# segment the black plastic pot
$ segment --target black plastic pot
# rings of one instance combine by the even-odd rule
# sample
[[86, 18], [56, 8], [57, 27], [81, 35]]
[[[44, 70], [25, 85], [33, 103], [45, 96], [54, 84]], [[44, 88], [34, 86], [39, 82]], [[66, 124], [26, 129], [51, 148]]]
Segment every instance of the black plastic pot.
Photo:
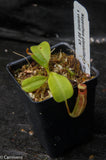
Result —
[[[28, 95], [22, 90], [20, 86], [15, 79], [12, 73], [12, 71], [19, 68], [23, 65], [27, 63], [25, 59], [24, 58], [17, 61], [8, 64], [7, 66], [7, 70], [19, 88], [19, 92], [21, 92], [21, 97], [23, 102], [24, 101], [29, 110], [29, 114], [35, 133], [38, 137], [40, 142], [44, 147], [49, 155], [52, 157], [57, 157], [62, 155], [67, 149], [71, 148], [76, 145], [81, 144], [88, 141], [91, 137], [93, 132], [94, 109], [95, 97], [95, 91], [97, 83], [97, 78], [99, 74], [99, 73], [95, 68], [91, 68], [92, 72], [92, 74], [96, 77], [86, 82], [87, 86], [87, 90], [88, 94], [87, 99], [87, 105], [85, 110], [81, 116], [77, 118], [71, 118], [68, 114], [64, 102], [60, 103], [55, 102], [52, 97], [50, 99], [40, 102], [36, 102], [32, 101]], [[70, 54], [70, 50], [71, 48], [69, 44], [63, 42], [56, 45], [51, 48], [55, 48], [55, 52], [61, 50], [68, 54]], [[78, 87], [74, 88], [74, 95], [69, 101], [70, 106], [73, 107], [75, 104], [76, 99], [77, 95], [77, 88]], [[32, 61], [31, 57], [28, 57], [29, 60]]]

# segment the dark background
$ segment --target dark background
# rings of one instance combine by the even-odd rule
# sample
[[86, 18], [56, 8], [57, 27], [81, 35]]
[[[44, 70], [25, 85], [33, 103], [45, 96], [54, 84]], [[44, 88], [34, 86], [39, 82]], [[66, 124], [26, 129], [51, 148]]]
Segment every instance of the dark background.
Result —
[[[51, 38], [51, 41], [68, 41], [70, 42], [74, 35], [73, 34], [73, 0], [55, 0], [51, 1], [47, 0], [11, 0], [11, 2], [8, 0], [0, 0], [0, 36], [3, 37], [8, 37], [14, 39], [37, 42], [40, 41], [47, 39], [47, 40]], [[99, 37], [104, 36], [106, 37], [106, 29], [105, 31], [106, 23], [106, 1], [104, 0], [79, 0], [86, 8], [88, 10], [91, 29], [91, 36]]]
[[[31, 45], [37, 44], [44, 40], [49, 41], [51, 45], [63, 41], [70, 43], [74, 46], [73, 15], [73, 0], [52, 0], [54, 1], [46, 0], [0, 0], [0, 156], [5, 155], [14, 155], [12, 156], [20, 155], [24, 156], [26, 160], [51, 160], [42, 146], [40, 144], [35, 134], [31, 136], [30, 131], [33, 131], [29, 120], [27, 114], [24, 109], [25, 106], [21, 99], [19, 99], [19, 94], [11, 80], [10, 81], [9, 76], [5, 68], [7, 63], [21, 58], [11, 52], [14, 50], [26, 56], [25, 49]], [[93, 60], [92, 65], [99, 70], [100, 74], [96, 91], [95, 106], [94, 137], [86, 144], [84, 144], [73, 149], [68, 151], [63, 157], [54, 160], [86, 160], [90, 159], [95, 160], [106, 160], [106, 74], [105, 76], [106, 68], [106, 0], [79, 0], [86, 8], [88, 10], [90, 23], [91, 49], [91, 57]]]

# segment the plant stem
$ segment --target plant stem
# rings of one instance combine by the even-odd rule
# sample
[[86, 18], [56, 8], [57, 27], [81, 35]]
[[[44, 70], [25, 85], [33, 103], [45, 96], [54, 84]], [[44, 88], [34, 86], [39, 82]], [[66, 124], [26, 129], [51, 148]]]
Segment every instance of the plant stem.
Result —
[[49, 70], [49, 67], [45, 68], [47, 72], [48, 76], [50, 72]]
[[67, 100], [66, 99], [65, 103], [67, 110], [67, 111], [69, 115], [69, 116], [73, 117], [72, 113], [70, 111]]

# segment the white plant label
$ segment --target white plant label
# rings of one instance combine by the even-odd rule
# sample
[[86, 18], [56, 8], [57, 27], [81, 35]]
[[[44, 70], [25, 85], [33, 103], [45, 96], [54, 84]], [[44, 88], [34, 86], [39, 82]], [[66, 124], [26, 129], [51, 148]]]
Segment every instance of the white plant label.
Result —
[[74, 29], [75, 42], [75, 46], [76, 58], [80, 61], [83, 72], [84, 72], [90, 75], [90, 36], [89, 25], [88, 14], [87, 10], [79, 3], [80, 2], [74, 1]]

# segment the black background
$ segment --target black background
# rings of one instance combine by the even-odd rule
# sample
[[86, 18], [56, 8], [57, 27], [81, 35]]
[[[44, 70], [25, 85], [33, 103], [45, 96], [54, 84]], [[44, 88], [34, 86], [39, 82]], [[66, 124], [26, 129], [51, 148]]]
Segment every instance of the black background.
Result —
[[[0, 0], [0, 33], [1, 37], [7, 37], [15, 39], [39, 42], [45, 39], [49, 40], [50, 38], [55, 41], [71, 41], [74, 35], [73, 26], [73, 0], [59, 0], [55, 1], [55, 0], [51, 1], [47, 0], [22, 0], [24, 1], [16, 0], [11, 0], [11, 2], [8, 0]], [[90, 25], [91, 31], [90, 29], [91, 36], [101, 37], [102, 36], [106, 36], [106, 29], [105, 31], [106, 23], [106, 1], [104, 0], [88, 0], [90, 1], [84, 0], [79, 0], [79, 2], [85, 6], [88, 11], [89, 15]]]

